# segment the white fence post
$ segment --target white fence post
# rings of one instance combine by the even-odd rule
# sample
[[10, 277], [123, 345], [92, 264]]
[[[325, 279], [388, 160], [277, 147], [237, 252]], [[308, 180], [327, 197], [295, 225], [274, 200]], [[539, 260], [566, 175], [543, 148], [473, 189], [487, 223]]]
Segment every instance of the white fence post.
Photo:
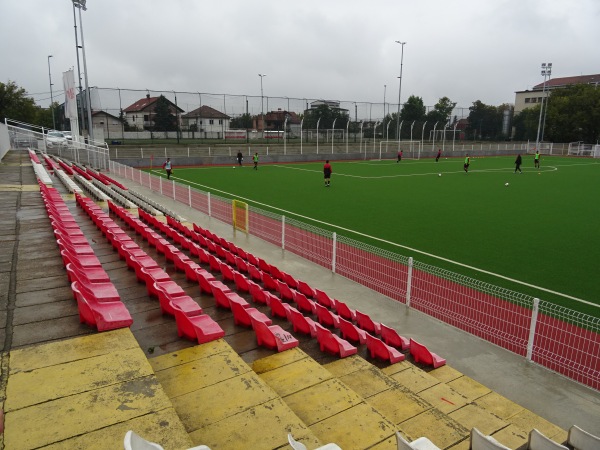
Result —
[[208, 205], [208, 216], [211, 217], [212, 217], [211, 210], [211, 196], [210, 192], [207, 193]]
[[281, 231], [282, 238], [281, 243], [281, 247], [284, 251], [285, 247], [285, 217], [286, 216], [282, 215], [281, 222], [282, 226]]
[[529, 334], [527, 346], [527, 352], [526, 357], [527, 361], [531, 361], [532, 359], [533, 348], [535, 336], [535, 332], [537, 321], [538, 314], [539, 310], [539, 299], [534, 297], [533, 304], [532, 314], [531, 318]]
[[191, 191], [191, 187], [189, 184], [188, 186], [188, 196], [189, 206], [191, 209], [192, 205]]
[[336, 271], [336, 262], [337, 234], [336, 232], [333, 232], [332, 246], [332, 272], [335, 273]]
[[162, 177], [159, 177], [159, 187], [160, 193], [162, 196], [163, 192], [162, 181]]
[[173, 179], [172, 182], [173, 199], [176, 200], [176, 189], [175, 182]]
[[406, 294], [406, 306], [410, 308], [411, 294], [412, 278], [413, 262], [413, 258], [409, 256], [408, 263], [407, 279]]

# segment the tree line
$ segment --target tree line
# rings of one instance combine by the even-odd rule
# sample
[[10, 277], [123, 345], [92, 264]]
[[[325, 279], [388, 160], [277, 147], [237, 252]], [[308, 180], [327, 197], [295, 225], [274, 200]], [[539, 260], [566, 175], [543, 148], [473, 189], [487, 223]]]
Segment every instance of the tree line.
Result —
[[[565, 142], [582, 141], [588, 143], [598, 143], [600, 139], [600, 90], [595, 85], [577, 84], [563, 88], [550, 91], [545, 105], [544, 138], [545, 142]], [[488, 105], [478, 100], [470, 105], [468, 119], [460, 128], [463, 139], [496, 141], [513, 139], [521, 141], [537, 139], [541, 103], [513, 115], [514, 105], [504, 104], [498, 106]], [[398, 130], [402, 139], [420, 139], [420, 134], [434, 130], [453, 130], [459, 120], [452, 112], [457, 104], [444, 96], [428, 111], [421, 97], [412, 94], [402, 106], [400, 113], [388, 113], [381, 122], [363, 122], [363, 132], [366, 138], [375, 136], [381, 138], [398, 139]], [[53, 123], [51, 109], [38, 106], [25, 90], [12, 81], [0, 84], [0, 119], [3, 123], [6, 118], [51, 128]], [[350, 117], [348, 111], [326, 105], [299, 114], [306, 129], [330, 129], [347, 129], [354, 134], [360, 131], [360, 123]], [[168, 99], [160, 96], [153, 118], [155, 130], [167, 131], [176, 129], [176, 119], [169, 109]], [[252, 128], [252, 118], [248, 113], [231, 120], [231, 128]], [[61, 106], [55, 102], [52, 106], [57, 112]], [[121, 111], [120, 120], [126, 120]]]

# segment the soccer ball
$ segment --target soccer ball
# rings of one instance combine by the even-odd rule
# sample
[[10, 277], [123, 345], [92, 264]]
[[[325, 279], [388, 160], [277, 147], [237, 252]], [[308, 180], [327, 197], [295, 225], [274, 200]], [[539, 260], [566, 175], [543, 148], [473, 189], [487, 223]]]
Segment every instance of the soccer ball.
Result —
[[505, 186], [509, 186], [509, 183], [507, 182], [506, 181]]
[[440, 173], [437, 175], [440, 177], [443, 175]]
[[234, 166], [231, 168], [235, 169], [237, 167]]

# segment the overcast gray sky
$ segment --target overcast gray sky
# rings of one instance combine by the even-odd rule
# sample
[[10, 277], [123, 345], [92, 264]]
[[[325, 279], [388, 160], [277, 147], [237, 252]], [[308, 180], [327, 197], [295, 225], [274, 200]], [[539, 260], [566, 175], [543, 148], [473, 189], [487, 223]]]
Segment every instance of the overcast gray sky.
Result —
[[[247, 95], [260, 98], [260, 73], [268, 75], [262, 80], [265, 97], [324, 99], [370, 103], [389, 103], [397, 106], [402, 47], [394, 41], [405, 41], [403, 63], [402, 102], [412, 94], [423, 98], [425, 105], [433, 105], [444, 95], [466, 109], [476, 100], [492, 105], [514, 102], [514, 91], [528, 89], [544, 80], [540, 73], [541, 62], [553, 62], [553, 77], [600, 73], [600, 0], [434, 0], [406, 1], [376, 0], [369, 2], [351, 0], [255, 1], [129, 0], [87, 0], [87, 11], [82, 12], [89, 85], [109, 88]], [[73, 12], [71, 0], [0, 0], [0, 82], [14, 81], [29, 92], [42, 107], [49, 104], [48, 54], [53, 56], [50, 61], [56, 101], [63, 102], [62, 72], [76, 66]], [[219, 100], [206, 94], [201, 100], [179, 96], [180, 104], [186, 111]], [[139, 91], [123, 101], [123, 108], [145, 94]], [[115, 108], [115, 96], [103, 100], [105, 108]], [[303, 102], [298, 102], [290, 108], [300, 110]], [[251, 112], [257, 112], [254, 98]]]

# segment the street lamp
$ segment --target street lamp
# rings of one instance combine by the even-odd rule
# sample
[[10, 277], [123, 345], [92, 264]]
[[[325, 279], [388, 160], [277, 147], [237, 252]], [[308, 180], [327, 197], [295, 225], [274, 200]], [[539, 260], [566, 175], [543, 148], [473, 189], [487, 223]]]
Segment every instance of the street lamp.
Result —
[[542, 118], [542, 114], [544, 107], [544, 102], [546, 86], [546, 79], [550, 78], [552, 67], [552, 63], [541, 63], [541, 74], [544, 78], [542, 96], [542, 103], [540, 108], [540, 112], [536, 140], [536, 151], [539, 151], [540, 133]]
[[83, 63], [84, 68], [86, 97], [87, 108], [88, 124], [88, 130], [89, 142], [93, 142], [94, 138], [93, 137], [92, 114], [91, 107], [91, 99], [89, 87], [88, 76], [88, 72], [87, 68], [86, 59], [83, 30], [81, 10], [87, 11], [86, 0], [72, 0], [73, 6], [79, 10], [79, 18], [80, 28], [81, 44]]
[[[401, 53], [401, 63], [399, 81], [399, 87], [398, 108], [398, 112], [397, 123], [399, 124], [400, 119], [401, 99], [402, 76], [403, 66], [403, 52], [404, 46], [407, 42], [395, 41], [396, 43], [400, 44], [402, 48]], [[398, 151], [400, 151], [400, 128], [398, 124]]]
[[50, 63], [50, 58], [54, 56], [49, 54], [47, 58], [48, 62], [49, 82], [50, 88], [51, 102], [50, 107], [52, 115], [53, 125], [53, 129], [57, 130], [56, 129], [55, 117], [54, 113], [53, 104], [53, 92], [52, 87], [53, 85], [51, 76]]
[[260, 76], [261, 84], [261, 108], [262, 124], [262, 128], [263, 138], [265, 137], [264, 135], [265, 129], [264, 116], [263, 97], [263, 77], [267, 76], [265, 75], [267, 74], [258, 74], [259, 78]]

